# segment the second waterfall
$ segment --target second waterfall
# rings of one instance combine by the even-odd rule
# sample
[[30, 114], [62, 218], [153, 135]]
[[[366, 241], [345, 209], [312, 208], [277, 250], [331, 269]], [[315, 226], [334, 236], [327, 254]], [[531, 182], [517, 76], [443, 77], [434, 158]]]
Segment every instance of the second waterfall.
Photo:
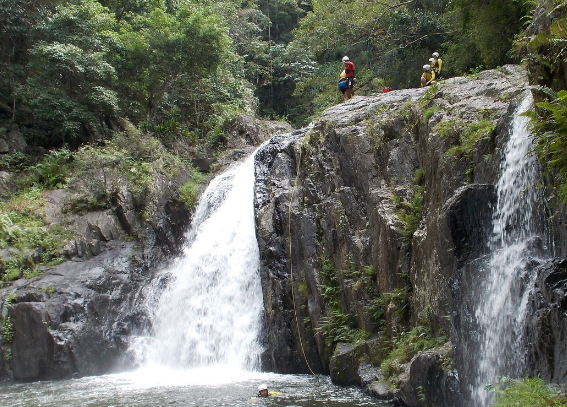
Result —
[[483, 264], [485, 277], [478, 283], [475, 293], [476, 308], [474, 314], [478, 329], [478, 353], [475, 358], [476, 371], [472, 372], [474, 377], [472, 392], [473, 406], [484, 407], [490, 405], [491, 393], [483, 387], [498, 381], [501, 376], [517, 378], [525, 374], [526, 345], [524, 339], [528, 301], [534, 285], [535, 275], [533, 263], [549, 256], [546, 249], [546, 233], [542, 207], [544, 200], [537, 185], [540, 176], [538, 160], [532, 152], [532, 139], [528, 129], [528, 119], [520, 114], [530, 109], [532, 102], [531, 93], [523, 101], [515, 113], [510, 132], [510, 137], [505, 148], [500, 177], [497, 183], [497, 205], [494, 212], [492, 234], [488, 242], [490, 254]]

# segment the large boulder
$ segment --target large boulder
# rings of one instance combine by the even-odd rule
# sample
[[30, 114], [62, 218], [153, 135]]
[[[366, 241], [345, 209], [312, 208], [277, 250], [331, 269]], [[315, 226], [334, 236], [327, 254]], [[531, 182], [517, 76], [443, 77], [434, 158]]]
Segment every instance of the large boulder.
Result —
[[456, 371], [450, 369], [448, 365], [452, 364], [450, 343], [443, 348], [429, 351], [422, 352], [415, 356], [410, 363], [409, 372], [404, 381], [400, 385], [396, 397], [401, 405], [411, 407], [423, 406], [450, 407], [458, 406], [462, 404], [462, 397], [458, 375]]
[[148, 284], [151, 274], [143, 264], [140, 252], [133, 243], [124, 243], [87, 260], [76, 262], [69, 262], [47, 269], [42, 276], [15, 281], [10, 288], [0, 289], [0, 296], [8, 299], [2, 309], [2, 313], [10, 322], [13, 335], [9, 343], [3, 343], [3, 353], [12, 353], [8, 372], [4, 371], [3, 376], [11, 375], [15, 380], [45, 380], [106, 373], [116, 368], [123, 368], [133, 365], [125, 356], [129, 335], [142, 330], [147, 324], [147, 319], [140, 310], [143, 297], [139, 295], [142, 287]]
[[528, 341], [532, 344], [529, 349], [527, 366], [530, 366], [530, 375], [539, 376], [544, 380], [555, 383], [563, 383], [567, 374], [567, 361], [564, 356], [567, 355], [567, 321], [565, 317], [567, 313], [567, 259], [555, 259], [541, 265], [537, 270], [537, 277], [535, 283], [535, 288], [530, 297], [530, 304], [533, 309], [531, 317], [526, 325]]
[[50, 322], [48, 314], [45, 308], [45, 304], [41, 302], [27, 302], [20, 304], [13, 305], [10, 315], [12, 325], [14, 332], [12, 349], [13, 377], [17, 380], [36, 380], [50, 377], [50, 372], [54, 355], [55, 341], [48, 329]]

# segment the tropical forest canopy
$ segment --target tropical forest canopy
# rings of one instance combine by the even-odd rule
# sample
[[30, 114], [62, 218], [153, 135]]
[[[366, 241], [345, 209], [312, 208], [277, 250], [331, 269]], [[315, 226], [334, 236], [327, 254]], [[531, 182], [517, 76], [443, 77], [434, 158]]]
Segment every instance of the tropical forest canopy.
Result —
[[104, 139], [115, 126], [116, 117], [126, 118], [137, 127], [163, 138], [184, 136], [190, 140], [205, 139], [212, 145], [222, 145], [225, 127], [239, 114], [246, 113], [287, 120], [298, 126], [304, 125], [325, 108], [341, 100], [336, 84], [341, 57], [346, 54], [355, 62], [359, 81], [357, 94], [373, 93], [386, 85], [395, 88], [418, 87], [422, 66], [436, 50], [445, 62], [446, 74], [453, 75], [519, 61], [513, 45], [529, 21], [536, 2], [532, 0], [254, 0], [140, 0], [128, 1], [106, 0], [0, 0], [0, 51], [1, 55], [0, 108], [2, 122], [22, 125], [28, 144], [55, 147], [65, 145], [75, 146], [87, 141]]

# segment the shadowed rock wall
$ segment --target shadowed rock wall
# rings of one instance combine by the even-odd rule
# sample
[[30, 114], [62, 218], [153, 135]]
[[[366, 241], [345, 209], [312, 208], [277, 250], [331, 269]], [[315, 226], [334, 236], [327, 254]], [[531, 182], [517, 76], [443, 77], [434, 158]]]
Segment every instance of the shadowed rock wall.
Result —
[[[474, 274], [467, 273], [478, 258], [486, 254], [486, 238], [490, 228], [502, 148], [507, 140], [511, 117], [527, 86], [527, 72], [515, 66], [506, 66], [499, 70], [486, 71], [470, 77], [451, 78], [431, 88], [402, 90], [366, 97], [359, 97], [329, 109], [309, 129], [276, 138], [257, 155], [256, 214], [266, 312], [266, 338], [265, 369], [281, 372], [329, 372], [336, 383], [348, 384], [357, 383], [379, 397], [408, 405], [423, 405], [426, 399], [438, 406], [460, 406], [461, 387], [467, 381], [458, 369], [470, 355], [459, 346], [470, 325], [462, 323], [470, 306], [463, 300], [464, 292], [475, 287]], [[445, 337], [449, 342], [432, 354], [417, 356], [399, 369], [394, 390], [379, 385], [382, 374], [379, 367], [384, 358], [379, 346], [368, 345], [379, 338], [394, 339], [398, 332], [426, 325], [434, 337]], [[352, 331], [363, 330], [372, 338], [353, 346], [340, 345], [345, 340], [329, 327], [329, 320], [340, 314], [349, 318], [340, 322]], [[387, 322], [381, 324], [372, 313], [373, 299], [405, 291], [410, 292], [403, 310], [392, 300], [381, 317]], [[436, 386], [425, 386], [433, 379]]]

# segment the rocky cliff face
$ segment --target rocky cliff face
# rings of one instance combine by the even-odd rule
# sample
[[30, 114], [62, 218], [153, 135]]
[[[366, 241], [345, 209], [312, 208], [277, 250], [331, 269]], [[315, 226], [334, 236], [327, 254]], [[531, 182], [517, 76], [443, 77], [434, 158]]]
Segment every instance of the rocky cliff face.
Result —
[[[475, 286], [475, 275], [469, 272], [475, 261], [486, 253], [486, 236], [489, 232], [502, 148], [507, 139], [512, 113], [526, 91], [527, 72], [515, 66], [506, 66], [499, 70], [482, 72], [474, 76], [448, 79], [430, 88], [401, 90], [368, 97], [359, 97], [327, 110], [311, 128], [275, 139], [257, 155], [256, 212], [266, 313], [266, 339], [265, 368], [281, 372], [329, 372], [336, 383], [359, 384], [383, 399], [396, 399], [402, 405], [463, 406], [461, 391], [467, 384], [466, 371], [467, 349], [462, 347], [464, 337], [472, 333], [464, 322], [470, 310], [464, 298]], [[437, 344], [434, 350], [409, 353], [410, 361], [400, 359], [398, 364], [383, 363], [393, 342], [417, 330]], [[564, 342], [556, 331], [533, 352], [534, 369], [547, 370], [546, 376], [557, 379], [559, 374], [548, 372]], [[562, 290], [562, 271], [547, 271], [542, 274], [542, 295], [536, 295], [540, 312], [554, 308]], [[561, 317], [554, 311], [538, 325], [542, 333]], [[562, 241], [562, 230], [553, 238]], [[355, 346], [342, 344], [358, 339]]]

